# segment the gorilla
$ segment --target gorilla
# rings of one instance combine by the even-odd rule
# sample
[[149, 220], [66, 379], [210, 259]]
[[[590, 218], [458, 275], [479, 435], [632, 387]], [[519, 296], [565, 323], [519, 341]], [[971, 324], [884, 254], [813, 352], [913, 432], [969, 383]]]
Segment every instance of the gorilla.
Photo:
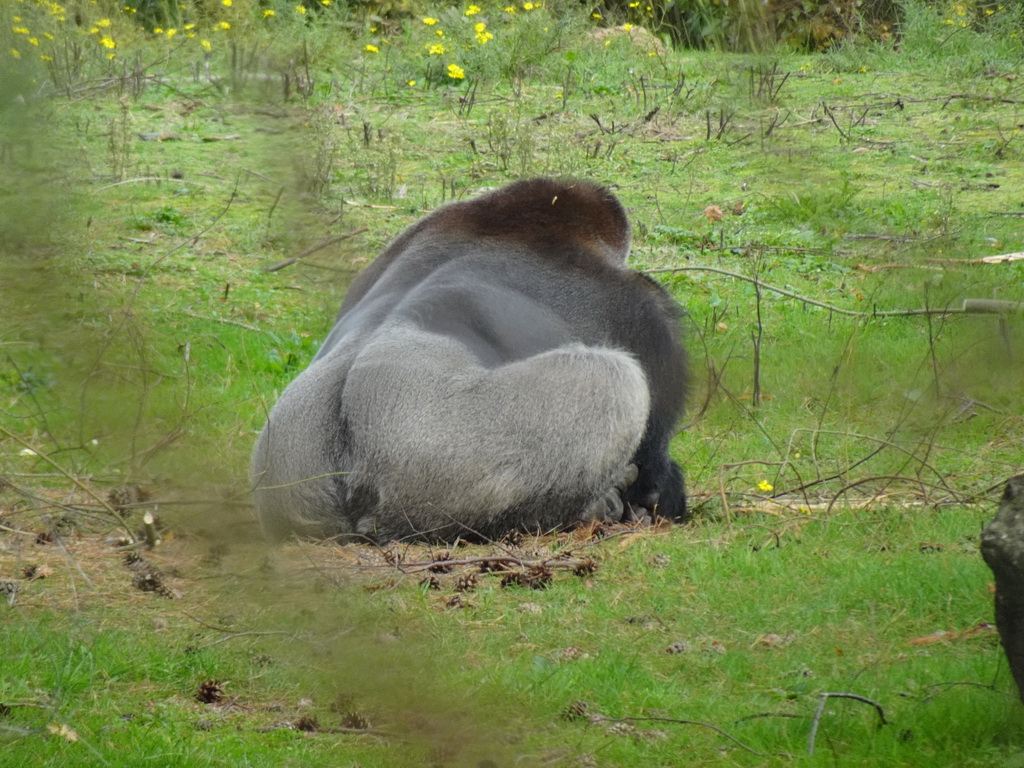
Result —
[[588, 520], [645, 519], [653, 514], [682, 522], [687, 514], [682, 470], [667, 454], [685, 399], [685, 363], [678, 306], [657, 282], [625, 267], [631, 233], [624, 209], [609, 191], [589, 182], [537, 179], [518, 182], [470, 200], [443, 206], [406, 230], [352, 283], [333, 327], [311, 364], [282, 393], [256, 443], [251, 470], [256, 509], [264, 534], [273, 541], [287, 537], [449, 540], [495, 540], [512, 531], [545, 531]]

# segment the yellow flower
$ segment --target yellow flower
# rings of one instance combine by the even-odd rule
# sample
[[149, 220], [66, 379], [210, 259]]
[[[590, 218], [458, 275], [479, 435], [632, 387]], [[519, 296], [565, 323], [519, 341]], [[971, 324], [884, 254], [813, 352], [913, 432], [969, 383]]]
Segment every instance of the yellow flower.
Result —
[[300, 14], [304, 14], [303, 15], [307, 13], [307, 9], [302, 5], [296, 5], [295, 7], [295, 11]]
[[41, 54], [39, 58], [43, 61], [46, 62], [50, 62], [54, 61], [52, 57], [44, 54]]
[[422, 19], [422, 23], [428, 26], [432, 26], [438, 23], [439, 20], [436, 18], [430, 17], [426, 17]]
[[201, 39], [199, 42], [200, 45], [204, 50], [209, 51], [212, 49], [212, 45], [209, 40], [205, 39]]
[[761, 480], [757, 485], [758, 489], [763, 492], [769, 492], [773, 490], [774, 486], [769, 482], [765, 480]]
[[264, 18], [268, 18], [276, 15], [275, 11], [271, 9], [267, 9], [262, 12], [262, 17]]
[[184, 25], [183, 29], [187, 31], [193, 30], [194, 29], [196, 25], [193, 23], [189, 23]]
[[593, 12], [595, 13], [592, 13], [592, 18], [599, 20], [603, 18], [601, 14], [597, 12]]
[[162, 35], [164, 31], [161, 27], [157, 27], [153, 29], [153, 33], [157, 35]]
[[629, 3], [629, 8], [637, 8], [640, 6], [640, 2], [636, 1]]
[[96, 26], [101, 28], [105, 28], [110, 27], [112, 22], [109, 18], [104, 18], [95, 22]]
[[321, 4], [326, 7], [331, 5], [332, 0], [320, 0]]
[[34, 37], [29, 37], [28, 42], [32, 45], [37, 46], [40, 44], [38, 38]]
[[29, 35], [29, 30], [25, 27], [12, 27], [12, 31], [16, 34], [20, 34]]
[[52, 34], [48, 32], [44, 32], [43, 35], [48, 40], [52, 41], [55, 39], [53, 35]]
[[628, 31], [632, 29], [634, 25], [630, 23], [624, 23], [621, 28], [625, 31]]
[[11, 54], [15, 59], [20, 59], [21, 55], [20, 51], [16, 49], [13, 48], [9, 50]]
[[447, 68], [447, 76], [452, 79], [460, 80], [465, 78], [465, 73], [463, 68], [453, 63], [450, 63]]
[[415, 80], [411, 80], [407, 81], [407, 83], [408, 86], [413, 87], [416, 85], [417, 81]]
[[226, 6], [227, 7], [231, 7], [233, 4], [233, 0], [222, 0], [222, 5]]
[[177, 33], [177, 29], [175, 28], [171, 28], [166, 31], [166, 37], [169, 39], [173, 38]]
[[115, 48], [116, 44], [114, 40], [108, 36], [105, 36], [99, 41], [102, 46], [111, 49]]
[[475, 5], [471, 5], [466, 9], [465, 14], [467, 16], [472, 16], [479, 13], [481, 11], [480, 7]]
[[480, 22], [475, 25], [476, 36], [475, 36], [478, 43], [482, 45], [487, 43], [490, 40], [495, 36], [486, 29], [486, 23]]
[[517, 11], [518, 9], [514, 6], [508, 6], [503, 9], [505, 13], [510, 14], [508, 15], [513, 15], [518, 12]]
[[441, 55], [445, 53], [445, 47], [441, 44], [435, 44], [430, 46], [428, 50], [428, 54], [433, 55]]
[[226, 21], [222, 21], [216, 24], [214, 28], [220, 30], [227, 30], [231, 28], [230, 23]]
[[379, 52], [379, 48], [372, 44], [368, 44], [364, 46], [364, 50], [368, 52], [375, 53]]

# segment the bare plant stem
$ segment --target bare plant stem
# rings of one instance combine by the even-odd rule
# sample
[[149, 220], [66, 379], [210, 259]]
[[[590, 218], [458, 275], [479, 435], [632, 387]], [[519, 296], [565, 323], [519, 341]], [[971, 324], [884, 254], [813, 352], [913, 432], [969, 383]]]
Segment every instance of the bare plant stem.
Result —
[[756, 330], [750, 331], [753, 344], [753, 376], [752, 404], [755, 409], [761, 404], [761, 345], [763, 334], [763, 321], [761, 309], [762, 300], [761, 285], [759, 278], [760, 262], [755, 269], [754, 282], [756, 301]]

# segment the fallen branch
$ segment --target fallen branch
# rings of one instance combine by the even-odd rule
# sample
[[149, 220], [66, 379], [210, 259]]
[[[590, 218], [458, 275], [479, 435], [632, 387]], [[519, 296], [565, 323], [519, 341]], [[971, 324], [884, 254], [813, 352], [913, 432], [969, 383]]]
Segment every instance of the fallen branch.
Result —
[[[872, 273], [888, 269], [921, 269], [920, 265], [914, 264], [888, 264], [870, 265], [858, 263], [853, 267], [860, 271]], [[940, 267], [931, 267], [936, 271], [942, 271]]]
[[96, 188], [97, 192], [112, 188], [126, 184], [146, 182], [152, 181], [161, 182], [168, 181], [163, 177], [155, 177], [150, 176], [146, 177], [142, 177], [127, 179], [109, 184]]
[[587, 566], [594, 562], [590, 559], [563, 558], [524, 559], [509, 555], [484, 556], [452, 559], [436, 559], [428, 561], [413, 563], [392, 562], [385, 565], [356, 565], [361, 569], [395, 568], [401, 572], [408, 574], [421, 572], [443, 567], [447, 569], [456, 567], [477, 565], [500, 566], [510, 566], [526, 569], [537, 568], [560, 569], [573, 569]]
[[[925, 489], [940, 490], [950, 493], [956, 500], [956, 492], [947, 486], [928, 483], [919, 478], [908, 477], [901, 475], [878, 475], [860, 479], [846, 484], [834, 494], [825, 511], [826, 516], [831, 514], [833, 508], [842, 496], [852, 489], [867, 483], [882, 481], [904, 481], [910, 484], [919, 486], [926, 500]], [[875, 493], [872, 498], [876, 498], [880, 493]], [[872, 455], [878, 452], [874, 451]]]
[[370, 736], [386, 742], [388, 739], [395, 738], [396, 734], [385, 730], [369, 728], [348, 727], [344, 726], [326, 727], [321, 726], [314, 721], [300, 725], [293, 722], [271, 726], [257, 727], [250, 729], [256, 733], [268, 733], [286, 730], [297, 730], [315, 733], [343, 734], [356, 736], [361, 735]]
[[976, 625], [968, 629], [959, 631], [941, 631], [934, 634], [914, 638], [908, 641], [908, 644], [915, 646], [921, 646], [930, 645], [935, 643], [953, 641], [972, 638], [980, 635], [991, 634], [995, 634], [996, 630], [996, 625], [989, 622], [981, 622]]
[[4, 427], [0, 425], [0, 432], [20, 445], [48, 463], [58, 472], [91, 498], [113, 517], [116, 522], [130, 535], [135, 536], [124, 518], [114, 507], [78, 478], [65, 469], [53, 459]]
[[296, 255], [269, 267], [264, 268], [261, 272], [268, 273], [278, 271], [292, 265], [301, 259], [327, 247], [343, 240], [351, 238], [368, 231], [368, 227], [362, 227], [348, 233], [332, 236], [325, 239], [305, 249]]
[[959, 94], [951, 94], [945, 98], [945, 102], [942, 108], [944, 109], [953, 99], [978, 100], [1009, 104], [1024, 104], [1024, 100], [995, 96], [979, 94], [957, 93]]
[[617, 719], [609, 718], [605, 722], [659, 722], [686, 725], [694, 725], [710, 729], [730, 740], [744, 750], [760, 757], [776, 756], [785, 757], [792, 757], [789, 753], [784, 752], [778, 753], [769, 753], [759, 752], [741, 741], [720, 727], [711, 723], [693, 720], [662, 717], [626, 717]]
[[945, 682], [928, 685], [925, 689], [934, 691], [921, 699], [922, 703], [927, 702], [934, 698], [935, 696], [952, 688], [962, 686], [975, 687], [994, 692], [1010, 698], [1016, 698], [1015, 694], [998, 688], [992, 684], [983, 683], [971, 681], [955, 681], [953, 682]]
[[200, 650], [209, 648], [223, 642], [241, 637], [254, 636], [289, 635], [294, 636], [295, 632], [284, 630], [253, 630], [249, 631], [240, 631], [224, 635], [216, 639], [198, 646]]
[[994, 255], [971, 259], [925, 258], [926, 261], [938, 263], [971, 264], [990, 264], [1007, 263], [1015, 261], [1024, 260], [1024, 252], [1009, 253]]
[[[757, 285], [761, 288], [796, 300], [808, 305], [816, 306], [841, 315], [864, 318], [961, 314], [1024, 312], [1024, 302], [1019, 302], [983, 299], [964, 299], [960, 308], [954, 307], [888, 310], [874, 310], [869, 312], [846, 309], [806, 297], [786, 289], [770, 285], [758, 279], [732, 271], [710, 266], [695, 266], [669, 267], [644, 270], [644, 274], [672, 273], [690, 271], [702, 271], [725, 275]], [[983, 257], [989, 259], [997, 257]]]
[[255, 326], [238, 321], [225, 318], [203, 316], [189, 311], [185, 311], [182, 313], [191, 318], [207, 321], [213, 321], [243, 328], [254, 332], [263, 333], [263, 330]]
[[822, 692], [819, 696], [819, 703], [813, 718], [808, 740], [808, 755], [813, 755], [814, 751], [816, 736], [826, 703], [829, 698], [843, 698], [853, 700], [873, 706], [878, 714], [881, 726], [889, 724], [884, 715], [884, 710], [877, 702], [857, 694], [838, 692]]

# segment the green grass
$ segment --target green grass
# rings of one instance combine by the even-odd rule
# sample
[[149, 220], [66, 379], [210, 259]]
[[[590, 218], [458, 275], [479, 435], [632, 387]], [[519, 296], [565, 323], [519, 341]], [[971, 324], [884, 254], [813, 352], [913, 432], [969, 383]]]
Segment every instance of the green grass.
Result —
[[[23, 586], [14, 607], [0, 607], [0, 765], [507, 765], [850, 764], [1019, 766], [1024, 722], [994, 633], [962, 634], [991, 617], [990, 577], [976, 550], [1001, 482], [1020, 470], [1024, 428], [1024, 315], [873, 316], [876, 311], [957, 306], [968, 297], [1024, 302], [1024, 262], [983, 264], [960, 261], [1024, 250], [1020, 67], [1024, 51], [1012, 13], [960, 28], [947, 9], [909, 3], [898, 46], [851, 41], [814, 57], [778, 49], [751, 55], [679, 50], [652, 56], [623, 37], [591, 40], [592, 18], [561, 4], [527, 10], [436, 8], [379, 23], [335, 7], [303, 15], [283, 3], [267, 19], [241, 0], [174, 20], [176, 36], [156, 35], [111, 6], [81, 6], [81, 28], [31, 3], [0, 27], [0, 468], [0, 578]], [[614, 186], [634, 224], [633, 266], [654, 272], [683, 306], [693, 374], [688, 418], [671, 449], [684, 467], [698, 519], [689, 527], [597, 543], [537, 542], [595, 554], [602, 568], [586, 579], [559, 572], [549, 590], [504, 589], [485, 576], [463, 609], [446, 608], [453, 576], [437, 594], [391, 568], [366, 576], [333, 551], [293, 547], [267, 554], [251, 538], [245, 466], [268, 406], [317, 351], [352, 276], [400, 230], [440, 204], [529, 174], [577, 175]], [[68, 475], [100, 495], [123, 481], [150, 488], [171, 541], [154, 553], [182, 599], [137, 592], [118, 556], [97, 545], [118, 526]], [[879, 702], [892, 724], [880, 727], [870, 704], [829, 699], [811, 758], [805, 750], [820, 692], [852, 692]], [[714, 724], [768, 759], [701, 725], [639, 720], [629, 726], [563, 718], [573, 701], [586, 701], [594, 718], [665, 718]], [[226, 705], [194, 701], [203, 679], [225, 680]], [[212, 541], [228, 541], [233, 552], [220, 566], [200, 558]], [[70, 549], [30, 543], [47, 528], [63, 533]], [[372, 722], [370, 734], [338, 730], [353, 711]], [[88, 27], [106, 17], [116, 48], [106, 48]], [[337, 236], [345, 236], [274, 272], [261, 271]], [[24, 567], [47, 561], [55, 575], [26, 582]], [[848, 316], [771, 291], [766, 285], [850, 312]], [[23, 24], [41, 38], [35, 53], [12, 27]], [[302, 716], [316, 717], [317, 732], [283, 728]], [[478, 44], [475, 25], [484, 21], [495, 38]], [[940, 630], [954, 633], [931, 644], [910, 643]], [[445, 29], [445, 56], [427, 53]], [[464, 80], [446, 76], [449, 62], [465, 68]], [[754, 401], [756, 336], [761, 403]]]
[[[252, 752], [253, 765], [334, 765], [339, 759], [367, 765], [422, 764], [424, 751], [452, 750], [451, 765], [557, 756], [561, 765], [591, 754], [602, 764], [673, 765], [684, 752], [693, 764], [777, 764], [1001, 765], [1018, 753], [1024, 725], [994, 631], [967, 632], [991, 615], [988, 575], [977, 553], [977, 533], [985, 511], [931, 512], [880, 507], [871, 510], [794, 518], [753, 517], [736, 527], [704, 522], [662, 533], [572, 544], [570, 539], [526, 543], [531, 551], [571, 550], [598, 559], [599, 571], [582, 579], [561, 571], [546, 591], [499, 587], [499, 576], [482, 576], [462, 608], [444, 608], [458, 573], [440, 576], [441, 592], [428, 591], [389, 569], [369, 579], [373, 592], [353, 588], [353, 572], [325, 548], [287, 549], [259, 568], [260, 548], [236, 544], [220, 562], [183, 556], [200, 542], [173, 544], [157, 563], [181, 571], [171, 582], [184, 592], [179, 602], [132, 592], [118, 556], [71, 544], [66, 558], [47, 546], [21, 547], [22, 562], [54, 562], [53, 581], [28, 584], [3, 631], [6, 754], [15, 762], [129, 765], [146, 758], [226, 766]], [[883, 706], [888, 724], [879, 728], [872, 707], [831, 699], [820, 722], [815, 756], [805, 756], [812, 718], [823, 691], [855, 693]], [[76, 577], [76, 563], [99, 583], [80, 586], [78, 610], [60, 611], [52, 604], [61, 580]], [[564, 713], [576, 701], [611, 720], [634, 718], [639, 734], [607, 732], [612, 723], [567, 719]], [[223, 680], [227, 703], [206, 706], [193, 700], [201, 680]], [[354, 710], [378, 729], [369, 735], [331, 733]], [[712, 729], [678, 720], [713, 724], [758, 753], [791, 753], [792, 758], [756, 756]], [[305, 734], [284, 728], [302, 715], [317, 719], [321, 732]], [[80, 737], [73, 743], [45, 729], [63, 723]], [[410, 564], [428, 555], [419, 548], [406, 554]], [[465, 548], [459, 558], [485, 554]], [[922, 645], [935, 632], [951, 633]]]

